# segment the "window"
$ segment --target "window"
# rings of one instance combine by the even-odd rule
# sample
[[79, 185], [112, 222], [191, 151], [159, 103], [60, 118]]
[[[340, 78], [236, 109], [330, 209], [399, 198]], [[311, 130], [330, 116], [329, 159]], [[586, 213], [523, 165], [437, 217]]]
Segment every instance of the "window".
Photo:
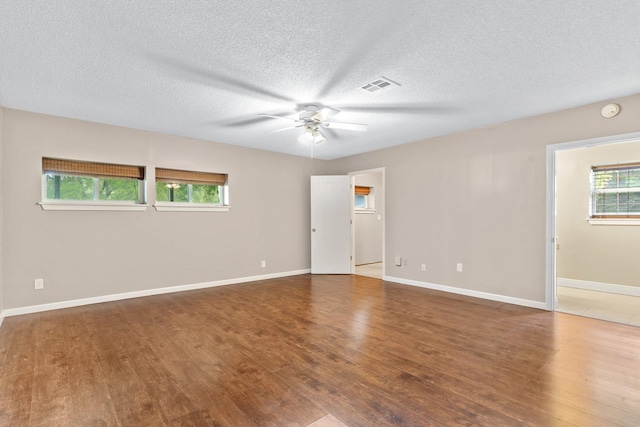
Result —
[[366, 195], [357, 195], [356, 193], [354, 201], [354, 207], [357, 209], [366, 209], [367, 207], [368, 196]]
[[[111, 164], [48, 158], [42, 158], [43, 192], [43, 209], [76, 209], [80, 205], [100, 205], [104, 207], [112, 207], [140, 204], [144, 204], [145, 187], [144, 182], [145, 169], [141, 166]], [[58, 207], [62, 205], [67, 205], [67, 207]], [[76, 205], [76, 208], [68, 207]]]
[[640, 163], [597, 166], [592, 167], [591, 178], [591, 218], [640, 218]]
[[162, 202], [175, 202], [203, 204], [221, 205], [220, 196], [220, 190], [218, 185], [198, 184], [182, 184], [174, 183], [156, 182], [156, 200]]
[[374, 212], [374, 207], [372, 189], [371, 187], [363, 186], [354, 186], [354, 209], [358, 212], [367, 211]]
[[[160, 168], [156, 168], [156, 210], [191, 210], [195, 208], [206, 208], [203, 210], [228, 210], [228, 200], [227, 175], [215, 173], [190, 171]], [[207, 209], [209, 208], [227, 208], [227, 209]]]

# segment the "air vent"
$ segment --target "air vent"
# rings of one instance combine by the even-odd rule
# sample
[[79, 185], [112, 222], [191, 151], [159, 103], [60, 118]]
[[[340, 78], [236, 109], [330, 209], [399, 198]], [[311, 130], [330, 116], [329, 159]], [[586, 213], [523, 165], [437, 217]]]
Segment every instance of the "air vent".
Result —
[[362, 89], [368, 92], [377, 94], [388, 90], [396, 86], [400, 86], [400, 84], [393, 81], [383, 76], [379, 78], [360, 87]]

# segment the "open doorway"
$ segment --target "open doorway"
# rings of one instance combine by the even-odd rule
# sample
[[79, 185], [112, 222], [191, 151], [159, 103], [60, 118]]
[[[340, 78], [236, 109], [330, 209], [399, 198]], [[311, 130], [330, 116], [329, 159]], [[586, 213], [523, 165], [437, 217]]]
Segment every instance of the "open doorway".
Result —
[[640, 272], [637, 268], [637, 255], [640, 251], [640, 138], [625, 136], [558, 145], [553, 148], [554, 194], [554, 254], [553, 296], [555, 310], [567, 313], [640, 326]]
[[385, 207], [384, 176], [384, 168], [354, 172], [350, 173], [353, 192], [352, 225], [351, 232], [352, 274], [365, 276], [380, 279], [384, 276], [384, 229]]

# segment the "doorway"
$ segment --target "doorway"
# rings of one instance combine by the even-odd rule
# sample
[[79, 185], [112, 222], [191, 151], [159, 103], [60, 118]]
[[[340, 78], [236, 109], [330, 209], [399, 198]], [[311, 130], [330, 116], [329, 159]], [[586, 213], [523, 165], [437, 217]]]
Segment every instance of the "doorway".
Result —
[[547, 305], [549, 309], [589, 317], [640, 326], [640, 274], [635, 266], [635, 255], [640, 249], [640, 218], [634, 218], [633, 211], [638, 209], [628, 203], [639, 196], [620, 179], [602, 184], [601, 175], [607, 180], [614, 176], [631, 176], [639, 174], [634, 164], [640, 165], [640, 133], [553, 145], [547, 148], [548, 179], [547, 200], [548, 240], [551, 244], [548, 249]]
[[349, 173], [353, 197], [351, 221], [352, 225], [351, 230], [351, 273], [355, 274], [380, 279], [384, 278], [385, 240], [385, 184], [384, 168], [379, 168]]

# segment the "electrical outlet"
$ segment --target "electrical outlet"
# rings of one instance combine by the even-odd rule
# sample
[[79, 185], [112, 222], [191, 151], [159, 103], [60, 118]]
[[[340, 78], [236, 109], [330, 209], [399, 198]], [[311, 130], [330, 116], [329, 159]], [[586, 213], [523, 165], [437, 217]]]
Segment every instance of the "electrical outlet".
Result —
[[457, 268], [456, 266], [457, 272], [462, 272], [463, 270], [463, 264], [461, 263], [457, 263]]
[[35, 279], [34, 283], [35, 287], [36, 290], [43, 289], [44, 285], [44, 279]]
[[421, 264], [421, 271], [426, 271], [426, 264]]
[[264, 260], [262, 261], [261, 262], [261, 268], [266, 268], [266, 261]]
[[408, 260], [405, 258], [403, 258], [403, 266], [407, 266], [407, 264]]

